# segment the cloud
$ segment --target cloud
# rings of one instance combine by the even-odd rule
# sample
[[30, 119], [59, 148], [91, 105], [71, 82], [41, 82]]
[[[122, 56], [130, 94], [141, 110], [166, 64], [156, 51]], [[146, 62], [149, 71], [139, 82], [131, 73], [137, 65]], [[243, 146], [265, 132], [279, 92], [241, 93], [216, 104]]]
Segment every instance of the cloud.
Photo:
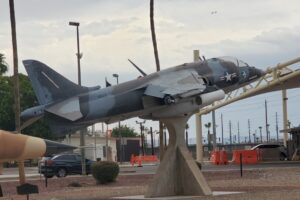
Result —
[[139, 18], [133, 17], [132, 18], [128, 18], [108, 19], [103, 19], [100, 21], [96, 21], [90, 22], [82, 27], [83, 33], [84, 34], [96, 36], [103, 35], [107, 35], [112, 33], [115, 31], [125, 29], [129, 27], [132, 22], [136, 21]]
[[229, 55], [234, 56], [245, 59], [250, 61], [254, 64], [262, 67], [266, 67], [270, 65], [275, 65], [276, 63], [291, 59], [299, 55], [300, 50], [300, 46], [298, 45], [300, 41], [300, 36], [297, 34], [300, 30], [300, 25], [292, 28], [284, 28], [282, 27], [273, 29], [269, 31], [264, 31], [260, 34], [254, 37], [247, 40], [238, 40], [230, 39], [204, 45], [200, 43], [192, 45], [185, 46], [186, 49], [196, 49], [200, 47], [202, 51], [209, 57], [216, 57], [222, 55]]

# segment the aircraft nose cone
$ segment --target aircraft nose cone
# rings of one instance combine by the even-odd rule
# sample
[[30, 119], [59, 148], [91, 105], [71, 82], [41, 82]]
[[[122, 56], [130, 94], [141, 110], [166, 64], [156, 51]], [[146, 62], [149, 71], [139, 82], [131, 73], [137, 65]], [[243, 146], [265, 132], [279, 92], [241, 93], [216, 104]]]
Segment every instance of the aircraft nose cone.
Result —
[[265, 71], [257, 68], [255, 68], [256, 70], [256, 74], [260, 77], [264, 76], [266, 73]]
[[262, 70], [255, 67], [249, 67], [249, 80], [251, 80], [259, 78], [265, 75], [266, 73], [266, 72]]

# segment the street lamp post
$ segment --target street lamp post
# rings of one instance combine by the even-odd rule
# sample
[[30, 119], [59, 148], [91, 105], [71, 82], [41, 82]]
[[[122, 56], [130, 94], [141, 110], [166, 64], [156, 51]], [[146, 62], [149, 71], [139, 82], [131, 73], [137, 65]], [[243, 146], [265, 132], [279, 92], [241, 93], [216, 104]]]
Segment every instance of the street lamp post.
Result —
[[140, 122], [136, 121], [136, 123], [140, 125], [140, 131], [141, 145], [141, 153], [144, 157], [145, 154], [144, 147], [144, 136], [143, 132], [144, 128], [143, 124], [145, 124], [146, 120], [142, 121], [144, 122]]
[[[118, 125], [119, 130], [119, 134], [120, 148], [119, 146], [120, 154], [120, 163], [122, 163], [123, 159], [123, 145], [121, 133], [121, 129], [120, 131], [121, 125], [119, 120]], [[111, 75], [115, 78], [116, 78], [116, 82], [118, 86], [119, 83], [119, 76], [120, 75], [116, 74]]]
[[[82, 58], [82, 54], [80, 52], [79, 34], [79, 27], [80, 23], [78, 22], [69, 22], [70, 27], [71, 26], [75, 26], [76, 27], [77, 39], [77, 52], [76, 57], [77, 55], [78, 74], [78, 85], [81, 86], [81, 72], [80, 59]], [[85, 148], [85, 142], [84, 131], [82, 130], [80, 130], [80, 139], [81, 155], [82, 173], [82, 175], [86, 175], [86, 168], [85, 155], [85, 151], [84, 146]]]
[[82, 58], [82, 54], [80, 52], [79, 34], [79, 27], [80, 23], [78, 22], [69, 22], [69, 25], [72, 26], [76, 26], [77, 40], [77, 55], [76, 53], [77, 58], [78, 72], [78, 83], [81, 87], [81, 70], [80, 59]]

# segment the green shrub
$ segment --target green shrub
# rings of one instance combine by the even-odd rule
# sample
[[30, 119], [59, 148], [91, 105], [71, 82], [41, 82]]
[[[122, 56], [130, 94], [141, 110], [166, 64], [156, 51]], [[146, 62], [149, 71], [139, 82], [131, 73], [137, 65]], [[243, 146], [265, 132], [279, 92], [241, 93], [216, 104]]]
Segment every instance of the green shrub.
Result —
[[96, 179], [98, 185], [99, 184], [104, 184], [106, 183], [115, 181], [115, 180], [119, 173], [119, 167], [117, 163], [109, 161], [101, 161], [94, 163], [92, 166], [92, 174], [95, 179]]

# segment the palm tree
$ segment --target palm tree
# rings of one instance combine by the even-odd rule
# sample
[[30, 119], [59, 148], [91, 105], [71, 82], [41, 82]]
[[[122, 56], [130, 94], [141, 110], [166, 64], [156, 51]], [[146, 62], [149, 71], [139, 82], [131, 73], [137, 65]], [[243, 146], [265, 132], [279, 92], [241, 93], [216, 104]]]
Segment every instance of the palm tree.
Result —
[[8, 70], [8, 66], [6, 62], [5, 63], [5, 58], [4, 54], [0, 53], [0, 76], [7, 72]]
[[[150, 21], [151, 33], [153, 46], [154, 50], [154, 54], [155, 58], [156, 66], [157, 71], [160, 71], [160, 64], [158, 54], [157, 44], [156, 39], [155, 29], [154, 20], [154, 0], [150, 0]], [[159, 124], [160, 140], [160, 160], [162, 160], [164, 153], [163, 135], [163, 124], [160, 120]]]

